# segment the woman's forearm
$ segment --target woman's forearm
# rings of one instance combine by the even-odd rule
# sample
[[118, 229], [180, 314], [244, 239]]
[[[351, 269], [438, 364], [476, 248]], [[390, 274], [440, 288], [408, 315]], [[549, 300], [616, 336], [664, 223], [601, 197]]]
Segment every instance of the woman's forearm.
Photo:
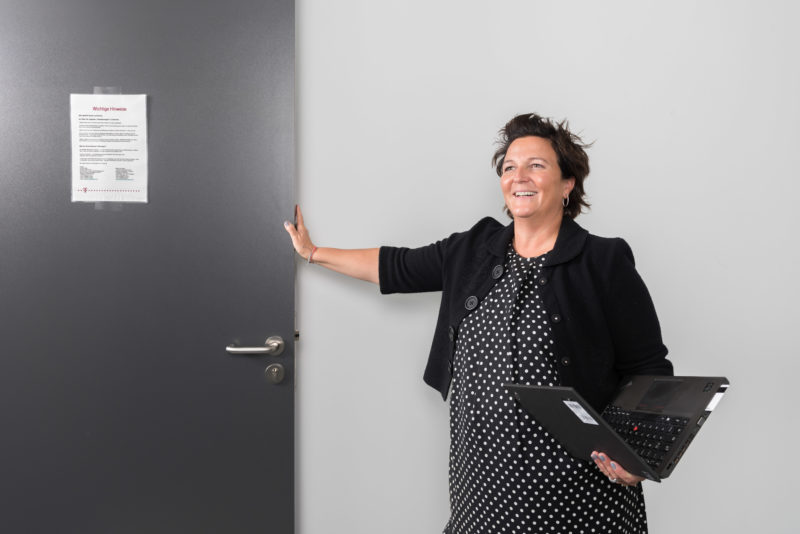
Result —
[[379, 248], [359, 249], [341, 249], [325, 247], [317, 247], [313, 254], [311, 262], [348, 276], [377, 284], [379, 283], [379, 252]]

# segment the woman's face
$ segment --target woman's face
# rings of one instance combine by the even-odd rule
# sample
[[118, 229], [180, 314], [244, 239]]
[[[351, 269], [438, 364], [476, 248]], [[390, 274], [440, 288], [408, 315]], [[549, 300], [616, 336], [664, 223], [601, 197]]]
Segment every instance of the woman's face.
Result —
[[561, 216], [563, 212], [563, 199], [567, 197], [575, 183], [573, 178], [563, 179], [557, 161], [557, 156], [549, 140], [534, 136], [520, 137], [512, 142], [507, 151], [502, 166], [501, 187], [506, 205], [515, 219], [526, 218], [544, 219]]

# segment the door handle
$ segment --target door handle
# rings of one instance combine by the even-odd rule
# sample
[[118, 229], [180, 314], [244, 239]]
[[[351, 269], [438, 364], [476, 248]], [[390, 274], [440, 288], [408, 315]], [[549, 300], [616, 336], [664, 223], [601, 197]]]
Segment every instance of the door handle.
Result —
[[265, 346], [249, 347], [241, 347], [234, 345], [228, 345], [225, 350], [230, 354], [245, 354], [262, 355], [267, 354], [278, 355], [282, 353], [284, 348], [284, 340], [279, 336], [270, 336], [265, 342]]

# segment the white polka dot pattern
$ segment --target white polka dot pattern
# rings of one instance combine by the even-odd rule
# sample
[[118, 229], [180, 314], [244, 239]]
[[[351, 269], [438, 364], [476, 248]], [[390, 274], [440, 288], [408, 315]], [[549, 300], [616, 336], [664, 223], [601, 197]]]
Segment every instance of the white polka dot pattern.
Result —
[[509, 246], [504, 275], [477, 308], [463, 320], [458, 330], [450, 408], [451, 422], [450, 473], [451, 520], [445, 532], [453, 534], [504, 533], [647, 533], [646, 518], [641, 486], [630, 488], [612, 483], [591, 464], [573, 458], [518, 405], [502, 386], [508, 383], [558, 385], [554, 339], [538, 293], [537, 282], [545, 256], [523, 259]]

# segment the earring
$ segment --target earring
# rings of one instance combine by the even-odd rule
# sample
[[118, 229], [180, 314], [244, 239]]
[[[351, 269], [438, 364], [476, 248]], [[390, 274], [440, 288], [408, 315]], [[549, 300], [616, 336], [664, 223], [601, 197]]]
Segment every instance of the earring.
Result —
[[569, 197], [570, 196], [566, 197], [562, 200], [562, 204], [565, 209], [569, 204]]

